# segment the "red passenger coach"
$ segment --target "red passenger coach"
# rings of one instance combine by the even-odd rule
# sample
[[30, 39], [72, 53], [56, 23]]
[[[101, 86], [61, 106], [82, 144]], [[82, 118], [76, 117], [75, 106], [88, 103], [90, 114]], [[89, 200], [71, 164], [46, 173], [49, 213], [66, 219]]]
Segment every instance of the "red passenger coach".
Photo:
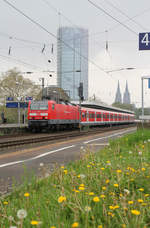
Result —
[[[57, 102], [53, 100], [43, 100], [41, 101], [30, 101], [28, 107], [28, 125], [30, 129], [34, 129], [39, 130], [43, 129], [64, 128], [72, 128], [79, 127], [79, 122], [83, 126], [91, 126], [110, 125], [129, 124], [134, 122], [134, 113], [130, 111], [118, 109], [113, 107], [103, 106], [92, 104], [82, 104], [81, 110], [78, 105], [73, 104], [69, 102], [61, 101]], [[81, 116], [81, 122], [80, 119], [80, 114]]]

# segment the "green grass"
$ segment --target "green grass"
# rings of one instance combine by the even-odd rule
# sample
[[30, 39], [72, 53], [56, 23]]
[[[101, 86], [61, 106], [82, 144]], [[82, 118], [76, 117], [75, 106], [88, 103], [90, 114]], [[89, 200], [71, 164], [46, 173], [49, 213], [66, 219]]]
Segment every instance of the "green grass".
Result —
[[[26, 227], [24, 228], [37, 227], [48, 228], [52, 227], [61, 228], [77, 227], [88, 228], [99, 228], [103, 227], [108, 228], [119, 228], [123, 227], [138, 228], [145, 228], [150, 227], [150, 139], [150, 131], [144, 130], [123, 137], [114, 141], [110, 141], [110, 145], [98, 153], [94, 154], [86, 148], [86, 154], [82, 155], [80, 160], [69, 164], [65, 167], [56, 168], [51, 176], [40, 181], [34, 178], [29, 185], [25, 184], [21, 190], [16, 191], [6, 198], [0, 200], [0, 227], [5, 228], [13, 226], [19, 228]], [[28, 215], [24, 218], [18, 218], [17, 213], [19, 209], [24, 209]]]

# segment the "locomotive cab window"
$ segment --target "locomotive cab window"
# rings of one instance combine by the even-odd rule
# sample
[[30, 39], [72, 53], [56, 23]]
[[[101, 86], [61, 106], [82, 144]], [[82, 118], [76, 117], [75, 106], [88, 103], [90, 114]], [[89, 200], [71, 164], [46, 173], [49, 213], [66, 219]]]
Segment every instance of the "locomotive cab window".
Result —
[[48, 110], [48, 102], [46, 101], [47, 102], [43, 101], [37, 101], [35, 102], [31, 102], [30, 109], [33, 110]]

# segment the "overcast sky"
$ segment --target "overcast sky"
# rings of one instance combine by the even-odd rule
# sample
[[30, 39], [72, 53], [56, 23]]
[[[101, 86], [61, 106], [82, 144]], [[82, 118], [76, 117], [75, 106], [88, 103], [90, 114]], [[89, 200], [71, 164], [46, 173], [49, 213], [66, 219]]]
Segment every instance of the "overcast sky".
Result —
[[[125, 89], [126, 80], [127, 80], [132, 102], [139, 106], [141, 105], [141, 77], [150, 75], [150, 51], [138, 51], [138, 36], [139, 32], [150, 32], [150, 22], [149, 18], [150, 12], [150, 0], [139, 1], [133, 0], [89, 0], [101, 8], [98, 9], [87, 0], [15, 0], [7, 0], [13, 5], [44, 27], [49, 32], [46, 32], [9, 6], [4, 0], [0, 0], [0, 71], [4, 72], [16, 66], [22, 72], [30, 71], [35, 72], [33, 75], [23, 75], [26, 77], [31, 77], [37, 83], [42, 83], [37, 79], [44, 76], [46, 84], [56, 84], [56, 40], [57, 30], [59, 26], [77, 26], [89, 29], [89, 59], [95, 64], [89, 63], [89, 95], [92, 96], [94, 94], [104, 102], [110, 104], [114, 102], [118, 81], [119, 79], [122, 96]], [[144, 94], [145, 106], [150, 106], [150, 91], [147, 80], [144, 80]], [[107, 74], [103, 71], [117, 70], [129, 67], [133, 67], [137, 69], [133, 70], [123, 70], [117, 71]], [[51, 79], [47, 73], [42, 73], [42, 71], [49, 71], [55, 71]], [[108, 41], [108, 49], [106, 52], [106, 41]], [[46, 47], [43, 53], [41, 53], [45, 43]], [[54, 46], [54, 52], [51, 51], [52, 43]], [[50, 58], [51, 63], [47, 63]], [[109, 13], [112, 17], [105, 14]], [[105, 9], [105, 13], [101, 11]]]

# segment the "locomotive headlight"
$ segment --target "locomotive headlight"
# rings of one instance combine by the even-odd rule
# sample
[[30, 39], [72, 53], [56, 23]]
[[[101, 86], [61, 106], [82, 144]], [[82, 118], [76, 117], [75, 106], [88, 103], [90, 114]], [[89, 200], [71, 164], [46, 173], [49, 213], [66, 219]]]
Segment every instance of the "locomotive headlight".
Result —
[[38, 114], [34, 113], [31, 113], [28, 115], [32, 116], [36, 116]]
[[48, 116], [48, 113], [40, 113], [41, 116]]

